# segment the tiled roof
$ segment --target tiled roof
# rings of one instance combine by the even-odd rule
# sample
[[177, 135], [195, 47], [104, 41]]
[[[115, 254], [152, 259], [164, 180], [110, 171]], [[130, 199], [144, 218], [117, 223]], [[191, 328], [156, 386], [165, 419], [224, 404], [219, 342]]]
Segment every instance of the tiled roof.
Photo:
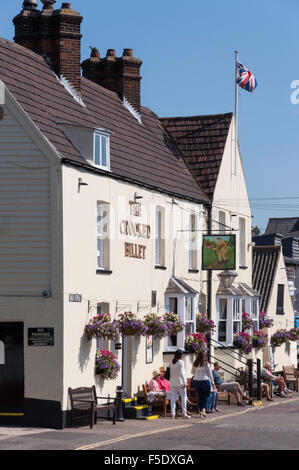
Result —
[[184, 117], [160, 118], [162, 123], [172, 137], [181, 153], [185, 161], [203, 190], [212, 198], [217, 180], [222, 159], [233, 115], [231, 112], [226, 114], [210, 115], [202, 116]]
[[104, 128], [111, 133], [111, 173], [166, 192], [199, 201], [208, 201], [207, 195], [200, 189], [156, 115], [147, 108], [142, 108], [141, 112], [143, 125], [141, 125], [124, 106], [116, 94], [82, 77], [82, 97], [86, 107], [81, 107], [64, 87], [45, 63], [42, 57], [22, 47], [4, 39], [0, 39], [0, 78], [4, 83], [17, 101], [35, 124], [56, 149], [63, 158], [78, 164], [88, 165], [87, 161], [73, 145], [58, 126], [57, 122], [67, 122], [79, 125]]
[[273, 287], [273, 284], [278, 265], [278, 261], [281, 249], [281, 246], [257, 246], [253, 248], [253, 265], [252, 269], [253, 277], [253, 288], [261, 294], [260, 302], [260, 311], [267, 311], [268, 306]]
[[281, 234], [285, 237], [299, 237], [299, 217], [294, 217], [290, 218], [270, 218], [265, 232], [266, 235], [271, 234], [277, 233]]

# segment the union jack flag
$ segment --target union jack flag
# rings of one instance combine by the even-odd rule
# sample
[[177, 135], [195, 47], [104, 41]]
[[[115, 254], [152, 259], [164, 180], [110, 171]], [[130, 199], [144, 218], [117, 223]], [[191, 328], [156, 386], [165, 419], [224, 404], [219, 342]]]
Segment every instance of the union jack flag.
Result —
[[240, 63], [238, 61], [237, 66], [237, 76], [236, 81], [239, 85], [242, 88], [248, 91], [249, 92], [253, 92], [257, 86], [257, 82], [253, 74], [244, 66]]

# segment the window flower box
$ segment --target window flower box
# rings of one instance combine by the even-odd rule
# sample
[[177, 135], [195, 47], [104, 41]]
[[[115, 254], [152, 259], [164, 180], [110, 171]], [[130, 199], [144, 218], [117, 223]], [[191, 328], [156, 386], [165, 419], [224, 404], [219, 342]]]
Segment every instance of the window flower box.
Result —
[[243, 331], [249, 330], [253, 329], [254, 325], [254, 321], [253, 321], [248, 313], [243, 313], [242, 316], [242, 327]]
[[127, 336], [147, 336], [148, 334], [148, 329], [147, 327], [142, 320], [138, 320], [135, 315], [131, 312], [125, 312], [124, 314], [120, 314], [118, 322], [119, 326], [119, 330], [122, 335]]
[[95, 373], [102, 376], [106, 380], [115, 380], [117, 377], [120, 370], [120, 366], [118, 362], [117, 363], [117, 358], [111, 351], [107, 350], [103, 350], [97, 349], [96, 353], [95, 364]]
[[207, 341], [204, 335], [200, 333], [194, 333], [192, 334], [187, 334], [185, 337], [185, 350], [189, 352], [193, 352], [193, 353], [197, 354], [200, 352], [207, 352], [208, 348], [207, 345]]
[[207, 315], [205, 314], [201, 314], [196, 316], [196, 331], [203, 334], [212, 333], [215, 331], [216, 327], [215, 323], [212, 320], [208, 319]]
[[267, 317], [267, 313], [265, 312], [260, 312], [259, 317], [259, 324], [261, 328], [269, 328], [273, 326], [274, 320]]
[[291, 336], [290, 332], [285, 329], [281, 329], [279, 330], [271, 336], [271, 340], [270, 341], [272, 346], [277, 347], [281, 346], [281, 345], [286, 343], [290, 341], [291, 340]]
[[117, 341], [119, 334], [119, 326], [117, 320], [111, 321], [111, 315], [107, 313], [104, 314], [100, 314], [92, 318], [89, 323], [85, 327], [85, 333], [89, 339], [96, 338], [101, 338], [110, 340]]
[[260, 350], [266, 347], [268, 343], [268, 336], [267, 334], [262, 332], [263, 331], [254, 331], [253, 334], [252, 338], [252, 342], [253, 348]]
[[295, 341], [299, 340], [299, 328], [297, 327], [298, 328], [293, 328], [289, 331], [290, 337], [290, 339], [291, 341]]
[[163, 321], [166, 326], [168, 330], [168, 336], [174, 336], [181, 332], [185, 329], [185, 325], [180, 319], [177, 314], [170, 312], [166, 313], [165, 313], [163, 317]]
[[160, 339], [169, 335], [169, 330], [167, 326], [161, 317], [154, 313], [148, 313], [144, 318], [144, 323], [145, 325], [148, 329], [147, 334], [150, 336], [156, 337], [160, 338]]
[[252, 344], [252, 336], [247, 333], [241, 332], [234, 334], [233, 343], [233, 345], [242, 352], [248, 355], [252, 350], [253, 345]]

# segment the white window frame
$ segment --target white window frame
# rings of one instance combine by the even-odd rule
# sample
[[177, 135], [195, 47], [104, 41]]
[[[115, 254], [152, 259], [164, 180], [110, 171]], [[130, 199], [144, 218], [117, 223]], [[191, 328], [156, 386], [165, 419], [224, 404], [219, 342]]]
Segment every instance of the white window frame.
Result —
[[[97, 201], [96, 218], [97, 257], [97, 270], [109, 270], [109, 250], [110, 246], [109, 237], [109, 224], [110, 226], [109, 217], [109, 204], [105, 202], [101, 201]], [[104, 216], [106, 211], [106, 217]]]
[[[245, 298], [245, 306], [248, 306], [247, 296], [230, 296], [220, 295], [216, 297], [217, 320], [216, 323], [216, 337], [218, 342], [226, 346], [233, 346], [233, 338], [235, 333], [239, 331], [240, 333], [242, 330], [242, 315], [243, 311], [242, 305]], [[220, 305], [221, 299], [227, 299], [227, 320], [220, 318]], [[219, 322], [223, 322], [226, 321], [226, 341], [219, 341]], [[259, 312], [258, 303], [257, 305], [258, 312]], [[250, 313], [250, 310], [247, 310], [247, 313]], [[238, 325], [238, 327], [235, 326]]]
[[[229, 310], [228, 299], [230, 299], [226, 296], [219, 296], [216, 301], [217, 307], [217, 316], [216, 329], [216, 333], [217, 341], [218, 341], [223, 344], [227, 344], [228, 336], [228, 328]], [[219, 322], [225, 323], [226, 338], [226, 342], [220, 341], [219, 340]], [[220, 308], [222, 301], [226, 301], [226, 318], [220, 318], [220, 313], [221, 308]]]
[[197, 231], [196, 233], [197, 225], [197, 218], [195, 214], [191, 214], [190, 216], [189, 223], [190, 236], [189, 241], [189, 270], [197, 270]]
[[251, 318], [254, 322], [255, 323], [254, 330], [259, 330], [259, 299], [257, 298], [251, 298], [250, 301], [250, 312]]
[[246, 265], [246, 219], [240, 216], [239, 221], [239, 266], [241, 267], [245, 267]]
[[[106, 133], [94, 132], [93, 149], [93, 162], [94, 166], [95, 166], [102, 169], [110, 171], [110, 135]], [[105, 140], [106, 156], [106, 164], [103, 164], [103, 156], [102, 154], [103, 140]], [[99, 139], [99, 145], [98, 149], [99, 151], [99, 155], [96, 155], [97, 146], [96, 143], [97, 139]]]
[[163, 207], [159, 206], [156, 207], [155, 222], [156, 226], [155, 245], [155, 265], [158, 266], [164, 267], [165, 265], [165, 241], [163, 236], [164, 232], [165, 216], [165, 211]]
[[218, 217], [219, 225], [219, 233], [224, 234], [225, 236], [226, 230], [226, 213], [223, 211], [219, 211]]
[[[193, 328], [193, 332], [196, 332], [196, 296], [189, 294], [170, 294], [165, 296], [166, 311], [170, 311], [170, 298], [177, 298], [177, 313], [181, 321], [190, 325], [190, 333]], [[171, 338], [165, 337], [165, 351], [170, 352], [174, 352], [178, 349], [185, 350], [185, 336], [186, 334], [185, 329], [181, 332], [177, 334], [177, 345], [173, 346], [169, 344]], [[191, 313], [191, 317], [187, 318], [187, 312]]]
[[242, 331], [242, 297], [238, 297], [234, 296], [232, 300], [232, 335], [234, 336], [235, 333], [238, 333]]

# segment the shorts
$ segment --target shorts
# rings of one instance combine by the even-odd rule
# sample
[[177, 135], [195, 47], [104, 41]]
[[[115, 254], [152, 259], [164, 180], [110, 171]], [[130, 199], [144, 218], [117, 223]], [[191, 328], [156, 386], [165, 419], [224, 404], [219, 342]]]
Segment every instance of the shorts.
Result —
[[238, 385], [238, 383], [236, 382], [230, 382], [228, 383], [224, 383], [220, 385], [220, 388], [221, 390], [233, 392]]

